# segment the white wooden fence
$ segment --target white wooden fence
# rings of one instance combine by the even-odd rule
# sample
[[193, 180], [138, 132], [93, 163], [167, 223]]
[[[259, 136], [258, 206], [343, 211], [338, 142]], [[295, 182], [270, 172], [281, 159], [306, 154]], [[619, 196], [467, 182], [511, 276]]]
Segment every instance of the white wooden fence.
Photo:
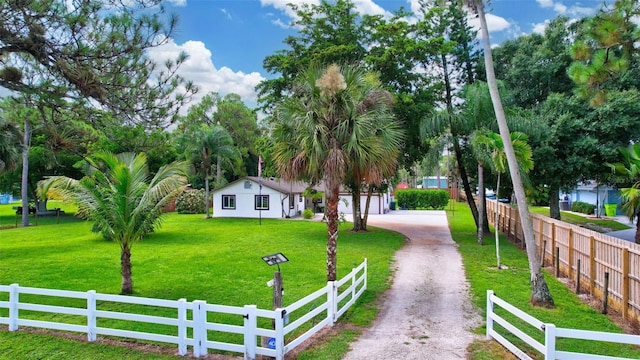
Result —
[[[544, 323], [497, 297], [492, 290], [487, 290], [487, 296], [486, 335], [487, 339], [493, 339], [503, 345], [520, 359], [529, 360], [532, 358], [494, 329], [494, 322], [498, 324], [543, 355], [545, 360], [599, 360], [628, 359], [624, 358], [562, 351], [556, 349], [556, 338], [566, 338], [640, 345], [640, 336], [634, 335], [601, 332], [561, 328], [549, 323]], [[544, 343], [537, 340], [493, 311], [496, 305], [522, 320], [534, 328], [544, 333]]]
[[[257, 354], [283, 359], [286, 353], [292, 350], [325, 326], [332, 326], [336, 320], [350, 308], [367, 288], [367, 259], [341, 280], [330, 282], [324, 287], [286, 307], [273, 310], [258, 309], [255, 305], [246, 305], [242, 307], [208, 304], [204, 301], [197, 300], [190, 302], [183, 298], [176, 301], [117, 295], [101, 294], [94, 291], [83, 292], [25, 287], [14, 284], [8, 286], [0, 284], [0, 295], [8, 292], [8, 301], [0, 301], [0, 315], [8, 308], [8, 316], [0, 316], [0, 323], [8, 325], [9, 331], [15, 331], [22, 326], [86, 333], [88, 341], [95, 341], [98, 335], [103, 335], [175, 344], [180, 355], [186, 355], [188, 346], [192, 348], [194, 358], [206, 355], [209, 349], [244, 353], [245, 359], [255, 359]], [[173, 335], [126, 330], [99, 325], [106, 319], [162, 325], [171, 328]], [[157, 316], [138, 313], [100, 310], [107, 303], [144, 305], [145, 309], [150, 307], [176, 310], [173, 317]], [[50, 305], [19, 300], [21, 295], [29, 295], [31, 299], [46, 297], [73, 299], [80, 299], [82, 307]], [[241, 340], [234, 342], [213, 341], [210, 332], [236, 333]], [[214, 322], [210, 320], [220, 314], [230, 314], [237, 317], [239, 325]], [[38, 320], [36, 313], [49, 313], [62, 315], [66, 322], [58, 322]], [[258, 318], [272, 319], [275, 329], [258, 326]], [[261, 346], [260, 337], [271, 338], [270, 345], [266, 348]], [[293, 336], [292, 332], [308, 322], [306, 327]], [[296, 319], [287, 325], [289, 317]], [[314, 307], [304, 306], [313, 302]], [[28, 314], [21, 316], [21, 311]], [[261, 321], [266, 324], [272, 321]]]

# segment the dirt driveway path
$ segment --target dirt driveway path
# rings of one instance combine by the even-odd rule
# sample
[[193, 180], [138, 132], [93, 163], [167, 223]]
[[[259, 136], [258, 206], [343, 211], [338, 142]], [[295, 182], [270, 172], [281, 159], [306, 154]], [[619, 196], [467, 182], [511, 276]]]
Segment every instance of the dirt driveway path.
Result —
[[432, 359], [445, 360], [466, 358], [466, 348], [478, 336], [470, 332], [481, 323], [481, 318], [471, 305], [461, 257], [449, 231], [447, 216], [444, 211], [397, 211], [384, 215], [370, 215], [368, 225], [393, 230], [401, 233], [408, 238], [407, 244], [395, 254], [395, 264], [396, 270], [392, 286], [385, 296], [381, 312], [371, 328], [365, 330], [358, 340], [351, 344], [351, 349], [342, 360], [386, 359], [419, 360]]

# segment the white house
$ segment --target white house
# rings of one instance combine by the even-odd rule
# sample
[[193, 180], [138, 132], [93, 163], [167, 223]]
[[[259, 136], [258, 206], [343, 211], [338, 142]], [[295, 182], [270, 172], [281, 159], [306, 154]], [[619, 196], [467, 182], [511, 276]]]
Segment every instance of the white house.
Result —
[[[213, 200], [213, 217], [270, 218], [284, 218], [300, 215], [305, 208], [313, 208], [313, 202], [302, 194], [309, 184], [302, 182], [291, 182], [274, 178], [262, 178], [262, 188], [260, 188], [260, 178], [252, 176], [247, 176], [226, 185], [212, 192]], [[369, 211], [369, 214], [384, 214], [390, 207], [390, 193], [380, 194], [376, 193], [372, 195]], [[352, 214], [352, 199], [351, 194], [341, 190], [338, 211], [347, 214]], [[362, 194], [361, 199], [361, 209], [363, 213], [366, 205], [366, 194]], [[326, 205], [326, 200], [322, 199], [316, 206], [322, 210]], [[321, 183], [315, 190], [324, 191], [324, 187]]]
[[307, 184], [302, 182], [293, 182], [272, 178], [265, 178], [261, 180], [257, 177], [247, 176], [226, 185], [213, 191], [213, 217], [272, 218], [283, 218], [299, 215], [307, 207], [312, 207], [313, 203], [302, 196], [302, 192], [307, 188]]

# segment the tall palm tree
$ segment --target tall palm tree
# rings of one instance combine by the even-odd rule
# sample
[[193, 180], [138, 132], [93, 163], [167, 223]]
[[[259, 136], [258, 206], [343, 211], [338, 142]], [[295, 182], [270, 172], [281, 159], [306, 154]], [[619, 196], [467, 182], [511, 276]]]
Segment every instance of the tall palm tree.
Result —
[[624, 175], [627, 179], [633, 181], [632, 185], [626, 188], [621, 188], [620, 193], [623, 200], [621, 207], [625, 214], [632, 222], [636, 219], [636, 226], [635, 243], [640, 244], [640, 216], [638, 216], [640, 211], [640, 144], [633, 144], [625, 148], [619, 149], [625, 163], [608, 164], [614, 172], [620, 175]]
[[[490, 164], [493, 170], [497, 173], [496, 194], [496, 202], [499, 197], [500, 183], [501, 175], [507, 171], [507, 164], [506, 155], [504, 151], [504, 145], [501, 136], [491, 131], [484, 131], [475, 135], [473, 141], [475, 147], [479, 148], [480, 158], [487, 157], [484, 161]], [[520, 173], [523, 174], [533, 169], [532, 150], [528, 143], [528, 136], [524, 133], [515, 131], [510, 134], [511, 140], [520, 169]], [[498, 230], [499, 208], [496, 203], [495, 214], [494, 227], [496, 246], [497, 268], [501, 269], [501, 264], [499, 248], [499, 234]]]
[[146, 155], [142, 153], [138, 154], [126, 153], [117, 155], [107, 152], [96, 154], [86, 160], [89, 166], [88, 175], [79, 180], [61, 176], [47, 178], [39, 183], [39, 187], [44, 190], [49, 198], [75, 202], [78, 206], [78, 215], [94, 221], [93, 230], [100, 233], [107, 239], [119, 244], [121, 251], [121, 270], [122, 280], [121, 293], [132, 294], [133, 288], [131, 265], [131, 247], [158, 227], [163, 207], [177, 195], [186, 185], [187, 162], [175, 162], [162, 167], [152, 178], [149, 174]]
[[273, 133], [277, 140], [273, 154], [275, 168], [282, 177], [288, 180], [306, 180], [313, 184], [324, 182], [327, 205], [327, 225], [328, 229], [327, 250], [327, 280], [332, 281], [336, 280], [338, 224], [338, 198], [340, 187], [351, 169], [366, 169], [371, 163], [370, 159], [382, 159], [389, 151], [379, 147], [379, 142], [370, 140], [376, 137], [371, 131], [381, 129], [375, 124], [389, 112], [388, 103], [384, 101], [368, 103], [376, 93], [382, 91], [381, 87], [372, 79], [372, 75], [361, 67], [355, 66], [346, 66], [342, 67], [332, 64], [325, 68], [313, 66], [301, 73], [291, 97], [284, 100], [277, 108], [275, 114], [276, 126]]
[[190, 134], [190, 138], [185, 140], [187, 157], [195, 164], [199, 164], [204, 172], [205, 178], [205, 189], [206, 217], [210, 219], [210, 191], [209, 180], [212, 176], [214, 160], [216, 168], [215, 187], [222, 185], [222, 177], [221, 166], [226, 163], [232, 163], [240, 160], [240, 154], [236, 147], [230, 134], [225, 128], [219, 125], [209, 126], [204, 125], [199, 128], [199, 131]]
[[[366, 131], [358, 135], [360, 142], [367, 143], [370, 148], [378, 150], [373, 152], [368, 152], [355, 151], [352, 156], [360, 158], [350, 162], [350, 167], [347, 172], [346, 183], [351, 190], [352, 194], [353, 224], [353, 231], [365, 231], [368, 217], [368, 210], [371, 197], [375, 188], [381, 185], [384, 180], [389, 178], [395, 174], [399, 155], [401, 150], [401, 143], [404, 136], [404, 132], [390, 110], [393, 104], [393, 99], [387, 91], [378, 90], [369, 92], [357, 111], [362, 114], [367, 113], [377, 116], [372, 118]], [[367, 190], [367, 195], [364, 215], [361, 211], [361, 194], [364, 186]], [[373, 83], [370, 85], [381, 86], [376, 79], [372, 79]]]
[[486, 75], [492, 101], [500, 132], [505, 148], [505, 152], [518, 205], [520, 218], [524, 235], [530, 271], [531, 295], [531, 302], [535, 305], [551, 307], [555, 305], [542, 271], [540, 263], [536, 253], [536, 247], [532, 223], [524, 189], [513, 146], [510, 140], [510, 134], [500, 96], [495, 75], [492, 56], [489, 36], [485, 14], [483, 0], [464, 0], [468, 7], [477, 14], [480, 21], [484, 53]]

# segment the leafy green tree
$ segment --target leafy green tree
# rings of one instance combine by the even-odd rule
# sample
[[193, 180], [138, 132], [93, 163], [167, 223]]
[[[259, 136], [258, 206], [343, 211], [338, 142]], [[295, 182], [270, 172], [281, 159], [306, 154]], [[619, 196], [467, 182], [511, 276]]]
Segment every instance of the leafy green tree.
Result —
[[553, 299], [545, 280], [537, 254], [532, 224], [522, 181], [508, 127], [500, 96], [494, 71], [491, 47], [484, 9], [484, 4], [482, 0], [465, 0], [467, 4], [473, 12], [477, 14], [481, 25], [485, 63], [486, 76], [501, 136], [503, 140], [504, 148], [519, 209], [520, 219], [522, 223], [530, 269], [531, 295], [531, 302], [535, 305], [554, 306]]
[[[602, 9], [593, 17], [586, 20], [584, 24], [585, 36], [579, 39], [572, 48], [572, 55], [575, 61], [571, 65], [568, 71], [569, 75], [578, 86], [578, 93], [583, 97], [589, 99], [591, 105], [603, 105], [607, 100], [609, 90], [621, 90], [620, 85], [628, 84], [626, 77], [638, 78], [637, 42], [640, 38], [640, 32], [635, 19], [640, 15], [640, 4], [633, 0], [617, 0], [612, 9]], [[638, 86], [636, 78], [634, 85]]]
[[214, 164], [218, 164], [218, 170], [215, 177], [215, 188], [224, 184], [219, 165], [227, 163], [238, 163], [240, 160], [240, 155], [237, 149], [234, 145], [231, 135], [220, 125], [215, 125], [208, 127], [205, 125], [201, 125], [197, 130], [186, 133], [179, 141], [185, 149], [185, 154], [188, 160], [190, 161], [204, 172], [205, 186], [205, 199], [206, 217], [210, 219], [210, 191], [209, 180], [212, 176], [212, 172]]
[[633, 182], [629, 187], [625, 187], [620, 189], [621, 196], [623, 200], [621, 207], [625, 214], [632, 222], [636, 219], [636, 226], [635, 243], [640, 244], [640, 156], [640, 144], [633, 144], [625, 148], [620, 148], [619, 150], [622, 156], [624, 163], [607, 164], [616, 174], [624, 176], [625, 180]]
[[186, 184], [186, 174], [188, 167], [187, 162], [175, 162], [162, 167], [152, 178], [149, 174], [146, 155], [142, 153], [136, 155], [131, 153], [115, 155], [104, 151], [87, 158], [88, 174], [79, 180], [63, 176], [50, 177], [39, 184], [49, 197], [75, 202], [78, 206], [78, 214], [94, 222], [93, 230], [100, 233], [108, 240], [114, 241], [120, 246], [121, 256], [122, 294], [129, 294], [133, 293], [133, 285], [131, 267], [131, 249], [133, 244], [141, 240], [159, 226], [163, 207], [176, 196]]
[[5, 116], [0, 116], [0, 174], [4, 173], [13, 169], [18, 164], [20, 156], [20, 132], [18, 126]]
[[[19, 93], [30, 94], [47, 103], [49, 107], [61, 107], [61, 99], [75, 99], [90, 98], [97, 101], [92, 105], [101, 104], [118, 118], [129, 124], [138, 123], [150, 127], [163, 127], [176, 119], [179, 108], [196, 89], [192, 84], [177, 76], [176, 70], [187, 57], [183, 54], [178, 59], [166, 61], [161, 68], [150, 58], [148, 51], [168, 42], [176, 26], [176, 17], [166, 15], [160, 0], [150, 0], [131, 2], [112, 0], [105, 1], [61, 0], [44, 0], [40, 1], [5, 1], [0, 3], [0, 30], [3, 35], [0, 41], [0, 85]], [[184, 85], [185, 92], [178, 91]]]
[[[327, 248], [327, 280], [333, 282], [336, 278], [336, 263], [338, 228], [338, 204], [340, 185], [344, 183], [349, 169], [362, 168], [367, 164], [364, 154], [368, 153], [373, 158], [380, 158], [386, 151], [377, 147], [379, 142], [366, 141], [376, 135], [371, 133], [380, 129], [374, 124], [389, 110], [384, 102], [373, 102], [381, 106], [368, 107], [365, 103], [382, 89], [370, 80], [372, 75], [359, 66], [348, 66], [340, 67], [334, 64], [326, 68], [312, 67], [301, 74], [294, 93], [281, 104], [274, 115], [276, 119], [274, 161], [278, 173], [286, 180], [304, 180], [313, 184], [324, 183], [327, 202], [326, 210], [328, 231]], [[368, 111], [358, 111], [364, 108]]]

